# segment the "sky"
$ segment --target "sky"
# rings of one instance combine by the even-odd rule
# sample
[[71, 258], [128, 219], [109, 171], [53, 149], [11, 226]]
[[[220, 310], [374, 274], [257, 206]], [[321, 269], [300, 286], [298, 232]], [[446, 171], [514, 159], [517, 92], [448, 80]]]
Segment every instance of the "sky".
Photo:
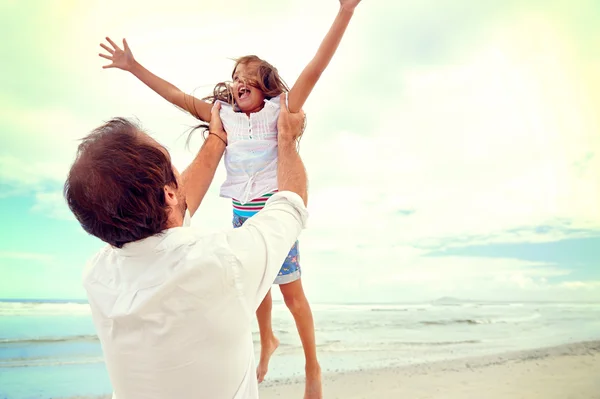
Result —
[[[307, 103], [308, 126], [300, 146], [309, 176], [309, 226], [301, 235], [303, 283], [310, 302], [378, 302], [423, 301], [445, 296], [483, 300], [516, 300], [600, 301], [600, 3], [594, 0], [556, 1], [362, 0], [339, 49]], [[202, 97], [231, 75], [233, 57], [255, 53], [275, 65], [291, 85], [311, 58], [338, 11], [337, 0], [274, 1], [148, 1], [4, 0], [0, 4], [0, 37], [0, 55], [0, 298], [85, 298], [80, 279], [86, 260], [105, 244], [85, 233], [68, 210], [61, 189], [80, 138], [112, 116], [137, 117], [145, 129], [170, 150], [175, 164], [181, 170], [190, 162], [202, 142], [198, 134], [186, 149], [186, 130], [197, 121], [160, 98], [129, 73], [115, 69], [103, 70], [99, 44], [107, 34], [119, 43], [125, 36], [137, 60], [149, 69], [189, 93]], [[217, 195], [225, 176], [222, 164], [192, 225], [207, 232], [231, 228], [231, 203]]]

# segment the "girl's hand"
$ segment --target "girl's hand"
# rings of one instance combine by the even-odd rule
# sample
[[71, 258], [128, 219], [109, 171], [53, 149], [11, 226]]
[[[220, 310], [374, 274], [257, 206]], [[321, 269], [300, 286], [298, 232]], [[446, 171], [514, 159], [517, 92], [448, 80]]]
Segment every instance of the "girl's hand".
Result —
[[107, 51], [110, 55], [100, 53], [99, 56], [107, 59], [113, 62], [108, 65], [103, 66], [103, 68], [118, 68], [129, 72], [136, 62], [131, 51], [125, 39], [123, 39], [123, 50], [117, 45], [108, 37], [105, 38], [111, 44], [112, 48], [109, 47], [103, 43], [99, 45]]
[[340, 4], [341, 8], [351, 12], [354, 11], [354, 10], [360, 2], [362, 0], [340, 0]]

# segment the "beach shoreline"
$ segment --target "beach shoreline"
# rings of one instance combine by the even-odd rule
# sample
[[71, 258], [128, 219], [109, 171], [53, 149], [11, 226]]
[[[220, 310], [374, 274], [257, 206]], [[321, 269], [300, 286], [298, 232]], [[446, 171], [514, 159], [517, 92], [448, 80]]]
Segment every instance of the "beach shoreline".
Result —
[[[487, 355], [385, 368], [323, 374], [324, 397], [329, 399], [340, 398], [356, 399], [361, 398], [442, 398], [449, 399], [486, 397], [491, 399], [500, 398], [513, 398], [600, 399], [600, 340], [566, 344], [557, 346]], [[303, 394], [303, 379], [293, 378], [270, 381], [260, 385], [260, 395], [261, 399], [288, 398], [301, 398]]]
[[[520, 399], [600, 399], [600, 340], [594, 340], [528, 350], [512, 351], [495, 354], [391, 367], [342, 372], [323, 373], [324, 399], [393, 399], [400, 398], [423, 399], [451, 399], [474, 398], [499, 399], [503, 398]], [[285, 378], [266, 381], [260, 385], [260, 399], [302, 398], [304, 390], [303, 380], [299, 378]], [[110, 395], [96, 396], [76, 396], [68, 399], [111, 399]]]

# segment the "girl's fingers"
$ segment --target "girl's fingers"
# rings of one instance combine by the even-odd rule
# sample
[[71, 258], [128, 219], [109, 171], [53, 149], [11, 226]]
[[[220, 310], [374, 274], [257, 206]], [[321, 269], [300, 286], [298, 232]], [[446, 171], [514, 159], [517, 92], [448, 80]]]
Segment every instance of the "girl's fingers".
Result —
[[106, 40], [112, 45], [115, 50], [121, 49], [119, 47], [119, 46], [108, 37], [106, 37]]
[[100, 46], [111, 54], [114, 54], [115, 51], [107, 46], [103, 43], [101, 43]]

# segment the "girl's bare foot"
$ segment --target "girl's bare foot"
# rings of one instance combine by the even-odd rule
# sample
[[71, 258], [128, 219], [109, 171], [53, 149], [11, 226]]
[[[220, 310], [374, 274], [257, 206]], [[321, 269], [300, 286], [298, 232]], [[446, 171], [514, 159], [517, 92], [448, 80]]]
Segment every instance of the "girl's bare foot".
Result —
[[318, 364], [314, 367], [306, 367], [306, 375], [305, 392], [304, 399], [323, 399], [322, 389], [321, 370]]
[[261, 383], [264, 379], [268, 371], [268, 367], [270, 359], [272, 355], [279, 345], [279, 340], [273, 336], [271, 340], [269, 340], [267, 344], [263, 345], [261, 342], [261, 348], [260, 361], [258, 366], [256, 372], [258, 383]]

